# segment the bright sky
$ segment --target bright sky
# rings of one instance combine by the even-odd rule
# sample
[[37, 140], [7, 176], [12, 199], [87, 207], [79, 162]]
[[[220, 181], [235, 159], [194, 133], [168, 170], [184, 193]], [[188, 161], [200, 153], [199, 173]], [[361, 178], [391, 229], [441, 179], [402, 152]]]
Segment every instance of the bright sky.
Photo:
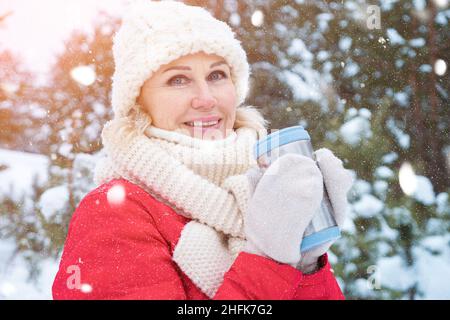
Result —
[[71, 31], [77, 29], [90, 30], [99, 9], [118, 16], [125, 6], [131, 0], [14, 0], [0, 0], [0, 16], [12, 12], [0, 26], [0, 50], [7, 48], [20, 56], [28, 68], [39, 73], [45, 73], [49, 67], [55, 53], [63, 49], [63, 40], [67, 38]]

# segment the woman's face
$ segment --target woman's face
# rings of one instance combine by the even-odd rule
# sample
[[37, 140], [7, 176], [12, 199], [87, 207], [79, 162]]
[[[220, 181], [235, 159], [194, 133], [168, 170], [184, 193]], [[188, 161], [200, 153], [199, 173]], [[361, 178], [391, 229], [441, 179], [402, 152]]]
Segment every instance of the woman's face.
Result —
[[180, 132], [196, 138], [214, 140], [225, 138], [233, 129], [236, 113], [236, 94], [235, 87], [231, 79], [230, 68], [221, 56], [200, 52], [184, 56], [160, 67], [143, 85], [137, 101], [148, 113], [152, 119], [152, 125], [162, 129]]

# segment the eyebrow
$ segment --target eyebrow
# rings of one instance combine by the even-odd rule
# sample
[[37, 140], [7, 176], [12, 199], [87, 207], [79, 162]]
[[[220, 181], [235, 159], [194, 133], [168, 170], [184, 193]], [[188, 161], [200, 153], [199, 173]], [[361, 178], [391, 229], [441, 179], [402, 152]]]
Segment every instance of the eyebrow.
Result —
[[[164, 73], [171, 70], [191, 70], [191, 68], [186, 66], [173, 66], [175, 67], [170, 67], [164, 70], [163, 73]], [[219, 65], [224, 64], [226, 64], [227, 63], [223, 60], [216, 62], [210, 65], [210, 68], [212, 68]]]

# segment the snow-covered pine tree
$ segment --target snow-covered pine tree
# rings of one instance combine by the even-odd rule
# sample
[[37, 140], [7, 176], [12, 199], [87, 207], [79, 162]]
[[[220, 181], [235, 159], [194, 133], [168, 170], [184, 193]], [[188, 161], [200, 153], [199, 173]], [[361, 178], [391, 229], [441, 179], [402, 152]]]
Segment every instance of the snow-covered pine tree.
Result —
[[[29, 194], [24, 194], [20, 199], [9, 194], [0, 194], [0, 214], [2, 221], [0, 228], [0, 239], [14, 239], [16, 246], [15, 252], [28, 260], [31, 279], [36, 279], [40, 271], [40, 261], [49, 257], [58, 258], [63, 247], [69, 222], [76, 207], [83, 197], [93, 189], [93, 169], [101, 148], [100, 134], [103, 124], [113, 115], [110, 106], [111, 77], [113, 70], [112, 54], [111, 50], [113, 33], [118, 24], [116, 19], [102, 14], [96, 22], [91, 33], [74, 33], [66, 42], [66, 49], [57, 58], [52, 70], [50, 79], [44, 83], [36, 83], [29, 78], [29, 94], [18, 95], [17, 110], [28, 110], [28, 112], [17, 113], [15, 121], [7, 117], [5, 128], [7, 133], [12, 133], [11, 126], [16, 123], [23, 123], [30, 115], [38, 114], [33, 123], [38, 125], [26, 128], [30, 132], [28, 138], [41, 154], [48, 158], [47, 175], [43, 182], [34, 181]], [[13, 140], [16, 150], [29, 151], [29, 148], [23, 148], [19, 143], [21, 134], [14, 131]], [[3, 102], [10, 104], [15, 101], [10, 94]], [[21, 74], [15, 69], [9, 73], [16, 76]], [[90, 83], [85, 82], [87, 78], [94, 76], [94, 81]], [[1, 131], [0, 138], [7, 139], [8, 135]], [[8, 170], [8, 165], [3, 165], [0, 170]]]
[[48, 148], [47, 153], [51, 161], [52, 187], [57, 188], [63, 187], [67, 188], [68, 200], [68, 206], [66, 211], [59, 213], [65, 216], [65, 228], [73, 212], [84, 195], [92, 189], [92, 172], [83, 171], [84, 166], [92, 166], [86, 159], [98, 153], [101, 148], [100, 134], [104, 123], [111, 118], [112, 112], [110, 105], [111, 78], [113, 72], [112, 49], [112, 35], [119, 24], [117, 20], [105, 14], [101, 14], [96, 21], [91, 33], [74, 32], [65, 43], [65, 50], [57, 58], [52, 68], [51, 78], [46, 86], [41, 89], [40, 102], [46, 106], [48, 114], [42, 124], [51, 128], [47, 144]]

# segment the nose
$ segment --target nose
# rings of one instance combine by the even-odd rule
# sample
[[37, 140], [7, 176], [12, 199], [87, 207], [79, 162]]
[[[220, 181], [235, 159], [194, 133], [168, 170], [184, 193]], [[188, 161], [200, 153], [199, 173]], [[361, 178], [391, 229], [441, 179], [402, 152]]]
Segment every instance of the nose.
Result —
[[208, 84], [204, 82], [198, 84], [197, 88], [197, 92], [192, 100], [192, 107], [196, 109], [203, 109], [207, 110], [212, 108], [216, 106], [218, 100], [214, 97]]

